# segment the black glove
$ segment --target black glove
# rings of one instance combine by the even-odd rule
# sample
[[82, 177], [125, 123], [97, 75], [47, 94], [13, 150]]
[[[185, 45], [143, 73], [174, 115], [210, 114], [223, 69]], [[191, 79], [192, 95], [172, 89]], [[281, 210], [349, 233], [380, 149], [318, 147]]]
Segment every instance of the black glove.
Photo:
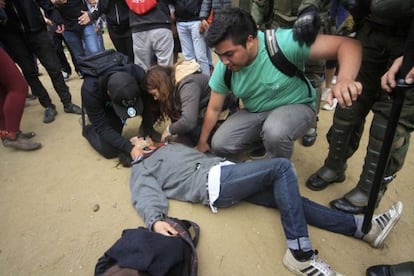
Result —
[[314, 42], [319, 31], [321, 25], [321, 21], [317, 10], [313, 7], [309, 7], [302, 11], [295, 22], [293, 28], [293, 37], [302, 47], [303, 43], [309, 46]]

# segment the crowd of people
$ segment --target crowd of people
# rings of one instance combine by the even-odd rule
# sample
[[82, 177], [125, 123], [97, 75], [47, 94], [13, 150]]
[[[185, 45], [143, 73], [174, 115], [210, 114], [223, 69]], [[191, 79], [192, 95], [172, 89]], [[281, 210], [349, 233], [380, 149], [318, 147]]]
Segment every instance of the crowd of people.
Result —
[[[218, 208], [228, 207], [243, 200], [280, 210], [287, 249], [283, 262], [287, 269], [298, 275], [337, 275], [312, 246], [306, 224], [363, 240], [375, 248], [380, 248], [402, 215], [403, 203], [398, 201], [383, 213], [374, 215], [368, 232], [363, 232], [362, 227], [378, 162], [385, 157], [380, 155], [393, 102], [390, 96], [398, 78], [404, 80], [407, 89], [376, 206], [404, 163], [414, 127], [412, 103], [413, 98], [414, 66], [409, 64], [406, 76], [398, 75], [404, 59], [411, 55], [407, 51], [414, 48], [409, 38], [414, 33], [414, 4], [409, 1], [391, 1], [386, 5], [373, 1], [359, 1], [345, 0], [340, 3], [354, 22], [352, 29], [356, 36], [331, 35], [330, 22], [339, 27], [328, 12], [332, 1], [274, 1], [253, 0], [251, 12], [231, 7], [231, 2], [214, 0], [192, 1], [158, 1], [154, 7], [143, 13], [133, 12], [129, 1], [85, 0], [0, 0], [0, 61], [5, 69], [0, 74], [0, 135], [4, 146], [26, 151], [40, 149], [41, 144], [33, 140], [35, 132], [22, 132], [20, 125], [29, 88], [45, 109], [43, 123], [53, 122], [58, 112], [36, 70], [37, 58], [46, 70], [66, 112], [84, 116], [82, 134], [96, 151], [106, 158], [118, 158], [125, 167], [132, 167], [130, 182], [132, 203], [149, 230], [169, 236], [175, 234], [170, 225], [163, 220], [168, 214], [167, 198], [202, 203], [216, 213]], [[358, 148], [367, 114], [373, 111], [366, 156], [359, 181], [353, 189], [326, 207], [300, 195], [294, 167], [291, 160], [296, 139], [306, 146], [314, 145], [317, 135], [317, 124], [326, 66], [326, 61], [334, 61], [336, 80], [325, 99], [329, 104], [338, 103], [328, 135], [329, 147], [327, 157], [322, 167], [308, 178], [305, 186], [314, 191], [319, 191], [334, 183], [346, 181], [347, 161]], [[61, 47], [64, 42], [72, 56], [74, 69], [83, 80], [81, 91], [82, 108], [73, 103], [67, 82], [72, 70]], [[127, 119], [142, 115], [141, 127], [137, 131], [142, 137], [123, 137], [123, 130]], [[105, 50], [99, 38], [101, 30], [97, 22], [103, 15], [106, 19], [109, 36], [116, 50]], [[176, 27], [184, 60], [174, 64], [173, 23]], [[263, 159], [246, 162], [239, 157], [245, 153]], [[159, 134], [153, 127], [158, 122], [165, 122], [165, 129]], [[212, 49], [219, 60], [213, 67], [211, 56]]]

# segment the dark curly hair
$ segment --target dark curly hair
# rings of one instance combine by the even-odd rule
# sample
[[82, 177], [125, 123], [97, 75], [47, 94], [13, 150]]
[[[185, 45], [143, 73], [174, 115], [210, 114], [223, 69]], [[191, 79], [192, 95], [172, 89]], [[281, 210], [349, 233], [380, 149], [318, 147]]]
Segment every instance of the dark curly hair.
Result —
[[257, 26], [252, 16], [248, 12], [243, 10], [239, 8], [227, 8], [221, 12], [214, 16], [213, 21], [208, 30], [206, 38], [207, 45], [211, 48], [215, 47], [219, 43], [227, 39], [231, 39], [235, 45], [241, 45], [245, 48], [247, 39], [250, 35], [256, 38], [257, 34]]

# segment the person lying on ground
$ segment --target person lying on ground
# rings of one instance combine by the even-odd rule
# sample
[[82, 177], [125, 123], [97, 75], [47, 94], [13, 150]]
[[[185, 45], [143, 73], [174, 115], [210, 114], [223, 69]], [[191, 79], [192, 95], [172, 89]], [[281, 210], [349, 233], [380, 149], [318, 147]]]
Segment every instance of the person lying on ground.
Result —
[[138, 138], [134, 141], [136, 147], [142, 148], [142, 159], [132, 167], [132, 172], [130, 180], [131, 198], [133, 205], [150, 230], [166, 235], [175, 235], [176, 233], [163, 219], [168, 214], [168, 198], [208, 205], [215, 214], [218, 208], [229, 207], [243, 200], [268, 207], [280, 209], [282, 226], [286, 237], [287, 249], [283, 259], [284, 266], [297, 275], [307, 275], [311, 270], [316, 275], [337, 275], [318, 255], [318, 252], [312, 248], [307, 226], [309, 224], [333, 232], [363, 240], [375, 248], [381, 247], [389, 234], [401, 216], [403, 207], [402, 202], [396, 202], [390, 209], [373, 217], [371, 230], [364, 235], [361, 230], [364, 218], [362, 215], [352, 215], [320, 205], [300, 195], [296, 176], [291, 162], [285, 158], [276, 158], [240, 163], [231, 163], [219, 157], [205, 154], [181, 144], [176, 143], [161, 145], [150, 153], [149, 148], [138, 144], [139, 140], [151, 144], [148, 139]]

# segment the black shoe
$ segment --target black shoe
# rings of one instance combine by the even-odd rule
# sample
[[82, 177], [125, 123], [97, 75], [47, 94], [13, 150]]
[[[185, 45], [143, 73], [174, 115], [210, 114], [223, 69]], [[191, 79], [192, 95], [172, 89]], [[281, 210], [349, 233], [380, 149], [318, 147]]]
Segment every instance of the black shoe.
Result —
[[264, 146], [262, 144], [262, 146], [251, 151], [248, 155], [249, 158], [253, 160], [257, 160], [266, 158], [267, 156], [267, 152]]
[[43, 121], [45, 123], [49, 123], [55, 120], [55, 116], [57, 115], [57, 112], [54, 106], [50, 106], [52, 107], [47, 107], [44, 112], [44, 116]]
[[372, 266], [367, 269], [366, 272], [366, 276], [391, 276], [390, 271], [390, 265], [375, 265], [377, 266]]
[[80, 107], [72, 103], [71, 104], [65, 105], [64, 108], [64, 112], [69, 113], [78, 114], [82, 114], [82, 111]]
[[366, 276], [382, 276], [403, 275], [414, 275], [414, 263], [413, 261], [409, 261], [407, 262], [391, 265], [385, 264], [381, 265], [377, 265], [369, 267], [366, 271]]
[[71, 74], [67, 72], [63, 71], [61, 71], [62, 73], [63, 78], [65, 82], [69, 80]]
[[316, 128], [312, 128], [302, 137], [302, 141], [301, 142], [303, 146], [308, 147], [309, 147], [315, 144], [317, 137], [317, 133]]
[[36, 96], [32, 94], [27, 94], [26, 97], [27, 102], [28, 101], [32, 101], [37, 99], [37, 96]]
[[344, 172], [338, 173], [336, 173], [332, 170], [325, 167], [320, 168], [318, 172], [310, 176], [308, 180], [306, 182], [306, 186], [310, 189], [314, 191], [319, 191], [324, 189], [329, 185], [335, 183], [344, 182], [345, 180], [345, 176]]
[[348, 213], [353, 214], [361, 214], [365, 213], [366, 206], [356, 206], [349, 202], [346, 198], [342, 197], [343, 198], [336, 199], [330, 202], [329, 204], [331, 207], [332, 208]]

